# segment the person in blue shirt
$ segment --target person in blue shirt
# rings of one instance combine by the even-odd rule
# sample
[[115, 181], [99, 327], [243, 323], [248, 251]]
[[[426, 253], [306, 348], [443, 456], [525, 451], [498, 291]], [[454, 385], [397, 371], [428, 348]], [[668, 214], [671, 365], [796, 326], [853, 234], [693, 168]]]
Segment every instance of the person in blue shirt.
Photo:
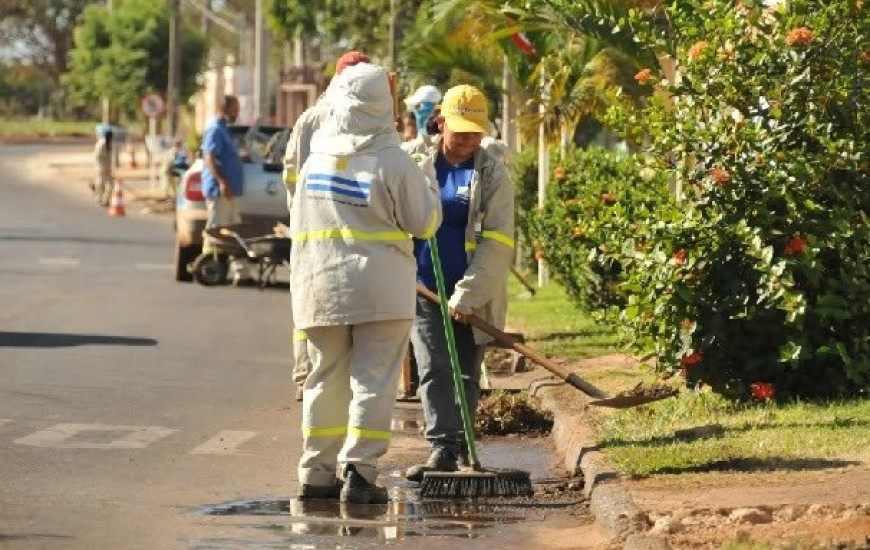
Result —
[[[472, 328], [467, 322], [467, 315], [472, 314], [499, 328], [504, 326], [507, 302], [506, 284], [514, 249], [514, 220], [513, 187], [505, 165], [481, 145], [489, 126], [488, 103], [483, 93], [472, 85], [458, 85], [445, 92], [437, 120], [439, 133], [432, 140], [406, 144], [402, 148], [422, 165], [433, 168], [440, 190], [442, 222], [436, 234], [448, 300], [454, 322], [453, 327], [469, 411], [474, 415], [480, 392], [479, 379], [485, 344], [492, 338]], [[462, 461], [466, 445], [454, 390], [451, 365], [440, 308], [418, 295], [416, 317], [411, 337], [419, 378], [419, 389], [426, 425], [425, 435], [432, 449], [427, 463], [412, 466], [405, 474], [408, 480], [420, 482], [427, 471], [455, 472]], [[417, 260], [417, 282], [435, 292], [436, 284], [428, 241], [415, 240], [414, 254]]]
[[[206, 127], [203, 134], [202, 151], [204, 166], [202, 173], [202, 189], [207, 209], [206, 229], [240, 223], [241, 219], [235, 199], [243, 194], [243, 171], [242, 162], [227, 125], [235, 122], [239, 114], [240, 106], [238, 98], [227, 94], [223, 99], [216, 116]], [[214, 251], [214, 244], [208, 236], [204, 235], [203, 252], [208, 253]]]

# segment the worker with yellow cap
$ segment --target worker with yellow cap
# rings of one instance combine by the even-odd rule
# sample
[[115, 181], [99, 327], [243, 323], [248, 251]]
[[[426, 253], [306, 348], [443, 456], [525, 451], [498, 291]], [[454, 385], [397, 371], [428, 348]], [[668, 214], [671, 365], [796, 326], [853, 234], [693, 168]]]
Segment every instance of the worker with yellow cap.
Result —
[[[481, 141], [490, 128], [487, 99], [479, 89], [468, 85], [459, 85], [448, 90], [443, 97], [438, 122], [440, 133], [428, 146], [422, 142], [416, 150], [406, 150], [422, 165], [433, 165], [440, 190], [443, 219], [436, 234], [450, 307], [454, 312], [454, 332], [470, 412], [475, 411], [480, 391], [479, 378], [485, 343], [492, 338], [465, 323], [465, 315], [473, 313], [496, 327], [504, 327], [507, 299], [506, 284], [514, 249], [514, 217], [513, 188], [505, 165], [481, 147]], [[413, 466], [405, 473], [408, 480], [421, 481], [425, 471], [456, 471], [465, 449], [460, 413], [454, 391], [450, 360], [440, 308], [418, 295], [416, 317], [411, 336], [419, 377], [419, 388], [426, 424], [425, 435], [431, 446], [431, 454], [426, 463]], [[417, 281], [432, 290], [437, 290], [428, 242], [418, 239], [414, 244], [417, 263]]]

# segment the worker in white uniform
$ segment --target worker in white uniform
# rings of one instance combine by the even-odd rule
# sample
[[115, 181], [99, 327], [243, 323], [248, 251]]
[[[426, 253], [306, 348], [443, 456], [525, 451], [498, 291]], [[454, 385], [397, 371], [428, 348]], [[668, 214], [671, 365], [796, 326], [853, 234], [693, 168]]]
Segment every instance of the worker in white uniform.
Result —
[[[326, 103], [321, 96], [316, 103], [304, 111], [295, 122], [286, 146], [283, 164], [283, 179], [287, 192], [287, 199], [288, 209], [291, 208], [299, 172], [309, 156], [311, 139], [315, 131], [319, 128], [321, 121], [328, 112]], [[303, 385], [311, 369], [311, 362], [307, 352], [307, 334], [296, 326], [293, 333], [294, 365], [292, 379], [297, 386], [295, 394], [296, 401], [302, 401]], [[336, 63], [336, 77], [347, 67], [364, 62], [371, 62], [366, 54], [352, 49], [339, 57]]]
[[383, 503], [389, 499], [386, 489], [376, 485], [378, 459], [388, 450], [399, 371], [406, 351], [415, 310], [415, 265], [412, 237], [423, 239], [433, 236], [441, 221], [440, 203], [433, 166], [419, 166], [399, 146], [399, 136], [394, 124], [393, 103], [386, 70], [364, 62], [345, 69], [331, 84], [325, 98], [328, 109], [312, 139], [309, 156], [300, 173], [291, 209], [290, 227], [293, 243], [290, 263], [295, 327], [305, 331], [312, 369], [304, 384], [302, 432], [303, 451], [298, 470], [302, 499], [340, 497], [342, 501], [354, 503]]

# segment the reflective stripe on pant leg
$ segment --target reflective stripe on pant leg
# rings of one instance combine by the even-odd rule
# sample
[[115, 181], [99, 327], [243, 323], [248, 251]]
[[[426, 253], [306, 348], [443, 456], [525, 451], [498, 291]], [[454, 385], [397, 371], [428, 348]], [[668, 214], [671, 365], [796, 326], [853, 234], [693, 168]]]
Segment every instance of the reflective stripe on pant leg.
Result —
[[351, 397], [350, 383], [351, 333], [349, 325], [348, 326], [316, 327], [306, 329], [309, 354], [312, 368], [305, 382], [305, 390], [303, 398], [303, 417], [302, 422], [303, 452], [298, 469], [299, 483], [315, 485], [329, 485], [341, 473], [337, 471], [337, 456], [345, 440], [348, 422], [348, 408]]
[[351, 368], [351, 387], [353, 395], [350, 406], [348, 437], [339, 455], [339, 463], [344, 464], [353, 464], [359, 473], [373, 484], [377, 477], [377, 461], [388, 450], [391, 433], [391, 423], [400, 369], [407, 349], [411, 320], [398, 320], [357, 324], [353, 329], [354, 345]]

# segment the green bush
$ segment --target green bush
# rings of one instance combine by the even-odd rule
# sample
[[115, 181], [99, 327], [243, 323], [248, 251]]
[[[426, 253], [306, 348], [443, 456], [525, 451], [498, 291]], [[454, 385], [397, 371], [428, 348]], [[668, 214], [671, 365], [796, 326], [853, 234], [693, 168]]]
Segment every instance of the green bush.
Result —
[[[633, 255], [625, 286], [629, 304], [619, 315], [640, 350], [656, 355], [660, 370], [680, 371], [691, 384], [708, 384], [719, 393], [768, 399], [772, 397], [848, 395], [866, 389], [870, 380], [870, 198], [868, 191], [870, 96], [866, 74], [870, 64], [870, 21], [866, 8], [856, 0], [793, 0], [770, 10], [757, 1], [744, 0], [736, 7], [724, 2], [689, 0], [668, 7], [674, 33], [671, 37], [680, 75], [675, 84], [662, 83], [671, 98], [655, 96], [643, 111], [615, 113], [612, 122], [623, 123], [630, 137], [648, 136], [652, 158], [680, 189], [680, 216], [663, 218], [646, 227], [649, 247]], [[652, 47], [661, 46], [659, 33], [642, 39]], [[653, 85], [661, 76], [654, 74], [637, 76]]]
[[573, 301], [588, 311], [601, 313], [614, 306], [620, 308], [626, 305], [627, 297], [622, 286], [625, 280], [624, 264], [632, 259], [623, 249], [645, 246], [645, 239], [632, 239], [633, 234], [642, 232], [646, 220], [659, 215], [660, 210], [674, 207], [665, 181], [636, 157], [622, 155], [597, 148], [573, 151], [566, 159], [556, 161], [544, 209], [530, 211], [529, 216], [529, 231], [535, 251], [544, 255], [555, 278], [562, 284]]
[[[870, 16], [857, 0], [792, 0], [772, 10], [755, 0], [730, 3], [706, 0], [688, 0], [667, 6], [668, 35], [654, 27], [645, 35], [640, 11], [630, 25], [640, 42], [659, 51], [673, 51], [680, 75], [670, 84], [655, 66], [637, 74], [637, 81], [662, 88], [642, 109], [627, 103], [613, 110], [609, 120], [631, 143], [649, 143], [643, 155], [620, 158], [598, 151], [577, 154], [564, 163], [565, 178], [554, 183], [545, 210], [532, 215], [530, 227], [536, 245], [576, 301], [617, 321], [639, 355], [650, 355], [661, 374], [681, 373], [690, 385], [706, 385], [727, 396], [759, 399], [855, 395], [870, 386], [870, 239], [868, 177], [870, 170], [870, 87], [865, 76], [870, 68]], [[669, 185], [676, 194], [671, 200], [664, 191]]]

